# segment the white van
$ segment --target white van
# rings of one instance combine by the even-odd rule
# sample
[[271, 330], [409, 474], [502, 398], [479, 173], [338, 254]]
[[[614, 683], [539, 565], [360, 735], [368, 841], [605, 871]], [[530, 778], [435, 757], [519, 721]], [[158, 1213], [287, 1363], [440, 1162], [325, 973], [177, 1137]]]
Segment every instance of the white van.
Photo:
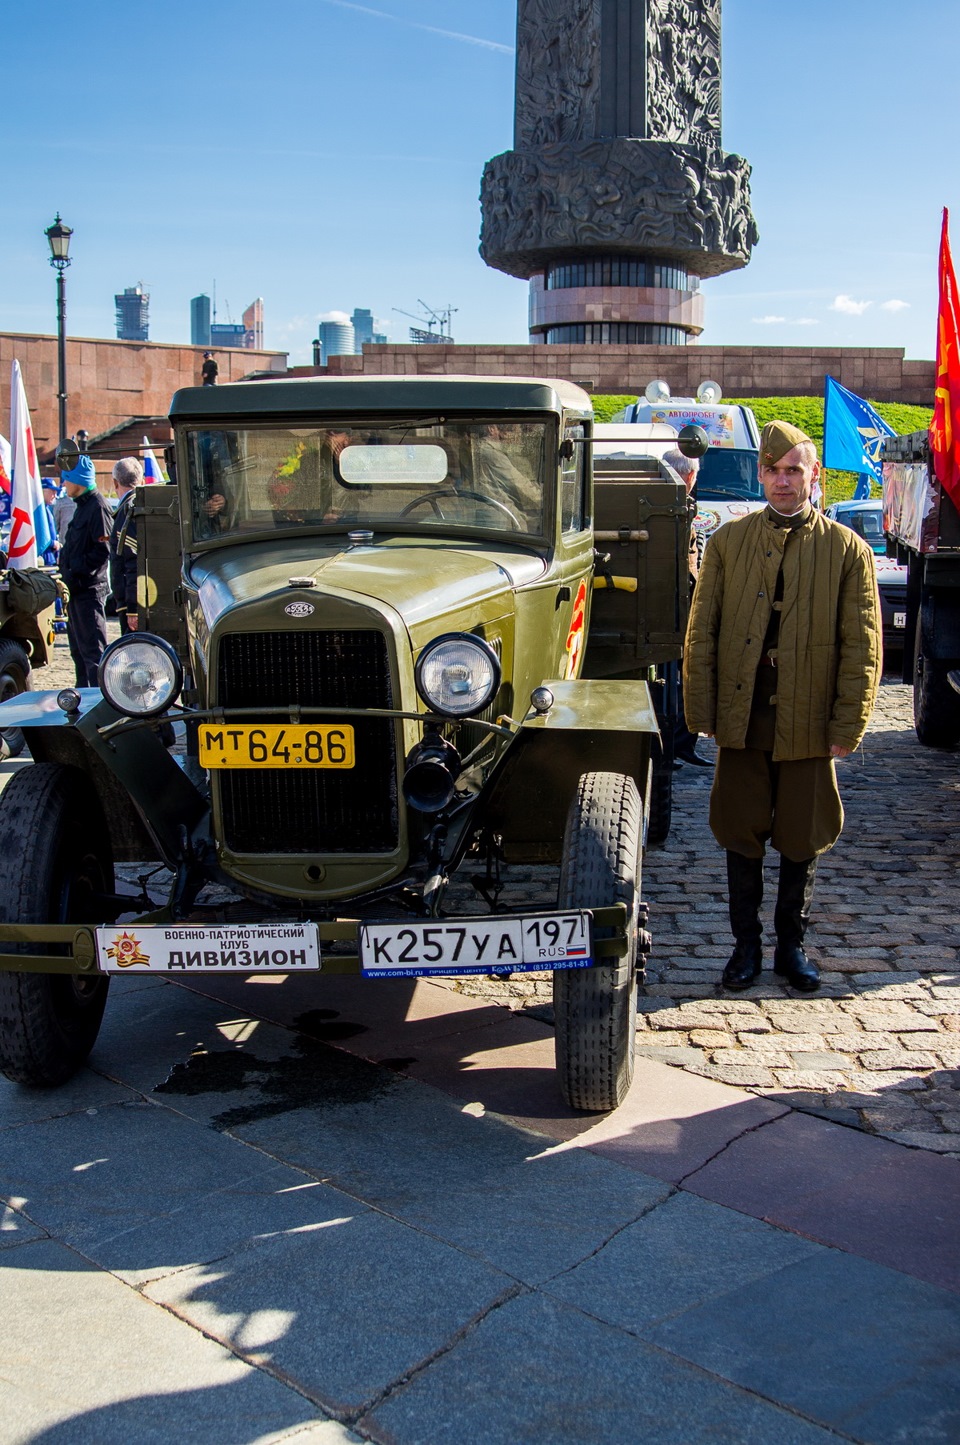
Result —
[[765, 506], [765, 497], [758, 478], [759, 428], [751, 408], [738, 404], [722, 404], [719, 384], [707, 380], [701, 384], [696, 398], [671, 397], [667, 383], [655, 380], [646, 389], [645, 395], [626, 407], [606, 425], [595, 427], [595, 434], [604, 438], [603, 447], [622, 446], [645, 454], [662, 449], [642, 445], [651, 438], [652, 431], [668, 426], [678, 432], [686, 425], [696, 425], [704, 429], [711, 446], [700, 462], [696, 491], [698, 510], [693, 526], [707, 537], [725, 522]]

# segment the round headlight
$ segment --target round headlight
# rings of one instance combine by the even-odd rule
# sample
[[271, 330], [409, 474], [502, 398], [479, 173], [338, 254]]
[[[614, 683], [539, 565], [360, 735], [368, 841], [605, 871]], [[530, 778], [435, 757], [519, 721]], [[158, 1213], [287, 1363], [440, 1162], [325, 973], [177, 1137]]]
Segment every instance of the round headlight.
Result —
[[493, 648], [481, 639], [469, 634], [447, 634], [436, 639], [422, 650], [416, 666], [415, 677], [418, 693], [431, 710], [452, 717], [465, 717], [481, 712], [492, 700], [499, 690], [501, 674], [500, 662]]
[[98, 680], [105, 699], [120, 713], [133, 717], [150, 717], [162, 713], [175, 702], [181, 690], [183, 678], [181, 665], [174, 649], [163, 639], [149, 634], [129, 633], [116, 640], [104, 651], [99, 665]]

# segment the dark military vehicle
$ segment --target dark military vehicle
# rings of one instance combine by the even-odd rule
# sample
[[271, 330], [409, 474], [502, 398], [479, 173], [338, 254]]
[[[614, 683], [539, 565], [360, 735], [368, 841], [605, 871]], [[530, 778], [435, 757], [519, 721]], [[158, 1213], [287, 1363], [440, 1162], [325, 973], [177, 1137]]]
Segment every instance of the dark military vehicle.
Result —
[[[112, 973], [312, 972], [320, 999], [326, 974], [359, 973], [370, 978], [553, 970], [560, 1088], [573, 1107], [602, 1111], [620, 1103], [632, 1077], [637, 987], [648, 942], [639, 876], [658, 730], [647, 679], [652, 664], [678, 654], [686, 610], [687, 502], [676, 474], [649, 457], [611, 467], [598, 491], [605, 515], [596, 551], [590, 398], [569, 383], [448, 377], [277, 380], [180, 391], [172, 403], [177, 484], [139, 490], [140, 630], [116, 640], [103, 656], [99, 689], [39, 694], [0, 706], [0, 725], [21, 727], [34, 760], [0, 794], [0, 1065], [12, 1080], [52, 1086], [69, 1076], [94, 1046]], [[496, 877], [513, 862], [559, 864], [556, 907], [513, 914], [496, 909]], [[114, 863], [155, 859], [173, 874], [164, 907], [115, 888]], [[444, 909], [448, 881], [465, 860], [479, 879], [477, 905], [467, 916]]]

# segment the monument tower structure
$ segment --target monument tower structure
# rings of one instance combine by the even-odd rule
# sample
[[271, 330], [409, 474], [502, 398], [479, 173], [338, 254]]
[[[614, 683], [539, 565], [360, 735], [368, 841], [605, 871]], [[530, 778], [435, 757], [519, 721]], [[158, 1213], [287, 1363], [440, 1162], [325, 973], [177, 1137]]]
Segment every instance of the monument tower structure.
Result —
[[747, 265], [758, 234], [750, 206], [748, 163], [740, 157], [722, 152], [720, 0], [518, 0], [514, 149], [487, 162], [482, 183], [481, 255], [490, 266], [530, 281], [530, 338], [531, 342], [685, 345], [703, 330], [703, 303], [698, 280]]

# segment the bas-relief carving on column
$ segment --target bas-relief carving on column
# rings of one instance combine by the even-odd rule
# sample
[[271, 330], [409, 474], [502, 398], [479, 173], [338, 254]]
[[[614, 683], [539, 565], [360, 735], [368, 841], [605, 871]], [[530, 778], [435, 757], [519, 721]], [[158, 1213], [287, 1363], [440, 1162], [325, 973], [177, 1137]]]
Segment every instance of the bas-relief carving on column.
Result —
[[600, 85], [600, 14], [602, 0], [518, 0], [517, 56], [514, 145], [519, 151], [545, 144], [589, 139], [596, 135]]
[[682, 143], [719, 143], [721, 119], [721, 55], [720, 0], [647, 0], [646, 23], [647, 75], [647, 138]]
[[541, 146], [535, 153], [513, 151], [494, 158], [485, 167], [481, 196], [483, 214], [481, 254], [488, 265], [527, 279], [556, 256], [595, 252], [638, 254], [648, 252], [681, 265], [701, 276], [713, 276], [746, 265], [759, 234], [750, 209], [749, 166], [741, 157], [703, 148], [672, 143], [619, 139]]

